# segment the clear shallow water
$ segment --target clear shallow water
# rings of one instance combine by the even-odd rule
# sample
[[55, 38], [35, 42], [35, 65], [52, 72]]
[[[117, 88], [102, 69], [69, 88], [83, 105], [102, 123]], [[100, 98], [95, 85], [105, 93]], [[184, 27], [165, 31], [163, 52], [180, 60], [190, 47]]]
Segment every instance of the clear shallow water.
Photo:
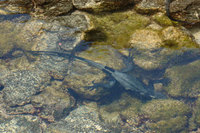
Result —
[[[95, 105], [85, 104], [83, 102], [93, 102], [97, 104], [97, 109], [102, 121], [110, 124], [115, 123], [119, 120], [130, 125], [126, 127], [122, 125], [118, 128], [125, 129], [129, 131], [131, 126], [138, 128], [138, 131], [153, 130], [166, 132], [171, 131], [177, 132], [190, 129], [195, 130], [199, 125], [199, 101], [200, 73], [199, 68], [200, 64], [199, 57], [199, 50], [186, 48], [180, 50], [176, 50], [167, 48], [162, 48], [154, 50], [142, 50], [135, 48], [133, 51], [133, 56], [129, 62], [127, 55], [128, 49], [117, 50], [109, 46], [103, 45], [93, 45], [91, 43], [89, 48], [77, 53], [78, 56], [89, 59], [117, 70], [127, 67], [132, 60], [132, 70], [127, 72], [127, 74], [134, 77], [146, 88], [152, 91], [154, 90], [164, 95], [165, 98], [152, 99], [130, 90], [128, 91], [121, 85], [117, 82], [114, 86], [110, 85], [116, 80], [114, 78], [100, 70], [81, 61], [74, 60], [70, 68], [67, 58], [56, 56], [33, 56], [28, 54], [20, 57], [1, 60], [1, 65], [2, 71], [0, 75], [1, 86], [4, 97], [4, 100], [10, 107], [17, 106], [25, 102], [33, 104], [37, 108], [33, 103], [37, 100], [26, 98], [41, 94], [46, 92], [48, 86], [52, 86], [52, 82], [59, 81], [62, 85], [56, 91], [61, 90], [68, 94], [73, 96], [80, 104], [95, 108]], [[18, 46], [28, 50], [36, 45], [40, 49], [51, 50], [56, 48], [59, 43], [59, 37], [54, 37], [58, 34], [50, 34], [52, 31], [45, 33], [32, 41], [29, 37], [35, 36], [41, 32], [32, 32], [29, 35], [26, 28], [23, 33], [18, 29], [23, 29], [23, 24], [16, 25], [12, 23], [6, 22], [8, 24], [2, 23], [2, 33], [1, 50], [7, 49], [1, 55], [8, 53], [13, 47]], [[59, 113], [53, 115], [58, 121], [67, 116], [70, 111], [76, 110], [75, 105], [70, 105], [71, 107], [64, 109]], [[24, 55], [19, 51], [15, 51], [12, 55], [14, 57], [18, 55]], [[43, 119], [47, 119], [49, 115], [45, 116], [40, 116], [42, 114], [35, 113]], [[47, 105], [47, 110], [57, 110], [54, 108]], [[57, 98], [62, 98], [68, 96], [60, 94]], [[182, 122], [176, 128], [172, 125]], [[10, 30], [5, 30], [4, 26], [9, 26]], [[23, 94], [19, 96], [11, 93], [18, 93]], [[8, 103], [12, 100], [14, 100], [10, 106]], [[23, 46], [30, 42], [28, 47]], [[162, 126], [162, 122], [168, 125]], [[108, 86], [101, 86], [106, 83]], [[51, 40], [53, 43], [48, 45]], [[9, 95], [14, 97], [11, 99]], [[94, 85], [98, 86], [91, 88]], [[120, 116], [119, 119], [115, 117]], [[20, 81], [15, 79], [21, 79]], [[57, 88], [55, 86], [51, 88]]]

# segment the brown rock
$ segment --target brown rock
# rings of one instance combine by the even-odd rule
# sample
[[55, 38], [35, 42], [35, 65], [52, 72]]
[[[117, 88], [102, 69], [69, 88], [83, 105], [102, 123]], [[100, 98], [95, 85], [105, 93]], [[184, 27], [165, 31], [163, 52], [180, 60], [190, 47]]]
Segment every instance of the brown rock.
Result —
[[134, 0], [73, 0], [73, 5], [77, 8], [81, 10], [93, 11], [97, 12], [102, 11], [108, 11], [120, 9], [124, 8], [124, 7], [134, 3]]

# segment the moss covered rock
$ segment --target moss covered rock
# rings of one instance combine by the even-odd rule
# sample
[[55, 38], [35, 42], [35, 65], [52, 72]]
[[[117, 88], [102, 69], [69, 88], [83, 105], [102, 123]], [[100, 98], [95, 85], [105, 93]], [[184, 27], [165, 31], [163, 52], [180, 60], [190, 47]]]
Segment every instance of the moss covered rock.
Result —
[[153, 20], [159, 24], [163, 26], [169, 26], [173, 25], [173, 22], [164, 14], [160, 12], [152, 16]]
[[185, 130], [187, 123], [187, 119], [188, 121], [187, 115], [190, 114], [190, 109], [187, 105], [182, 102], [175, 100], [165, 99], [167, 100], [153, 100], [143, 105], [141, 109], [142, 114], [144, 115], [151, 120], [147, 125], [148, 125], [150, 129], [154, 130], [161, 133], [175, 132], [179, 132]]
[[182, 28], [170, 26], [162, 30], [161, 35], [162, 33], [162, 38], [164, 43], [164, 47], [174, 48], [176, 49], [184, 47], [189, 47], [189, 48], [193, 47], [197, 47], [198, 49], [199, 45], [194, 41], [194, 38], [192, 36], [185, 28], [181, 27]]
[[99, 107], [101, 119], [102, 118], [105, 122], [110, 123], [116, 123], [120, 121], [121, 120], [120, 116], [122, 115], [124, 118], [125, 119], [132, 119], [136, 118], [140, 108], [142, 104], [142, 102], [136, 98], [132, 98], [131, 96], [126, 93], [123, 93], [119, 100], [113, 101], [112, 103], [105, 105]]
[[96, 42], [92, 44], [101, 45], [111, 45], [116, 48], [125, 48], [130, 47], [130, 44], [128, 43], [132, 34], [133, 34], [135, 30], [143, 28], [150, 22], [150, 19], [147, 17], [140, 15], [131, 10], [128, 11], [120, 12], [110, 13], [98, 15], [91, 15], [90, 17], [94, 25], [94, 28], [86, 33], [85, 39], [87, 40], [94, 41]]
[[163, 120], [159, 121], [156, 123], [150, 123], [149, 125], [151, 129], [151, 130], [155, 131], [159, 133], [166, 133], [179, 132], [183, 131], [187, 125], [187, 117], [185, 116], [181, 117], [183, 116], [177, 116], [179, 117], [171, 118], [168, 120], [167, 121]]
[[180, 60], [188, 58], [186, 53], [190, 51], [190, 49], [180, 50], [186, 48], [184, 47], [191, 48], [198, 48], [199, 46], [194, 40], [192, 35], [191, 35], [189, 31], [182, 27], [179, 27], [169, 26], [163, 29], [157, 30], [151, 28], [151, 26], [148, 26], [148, 28], [136, 30], [132, 35], [130, 38], [129, 43], [131, 47], [135, 48], [137, 52], [135, 53], [138, 53], [134, 55], [134, 59], [133, 59], [135, 63], [136, 64], [144, 69], [151, 70], [158, 69], [162, 69], [168, 66], [170, 62], [173, 62], [173, 60]]
[[195, 61], [186, 65], [180, 66], [175, 66], [166, 70], [165, 75], [169, 80], [169, 84], [165, 87], [165, 89], [169, 95], [176, 97], [181, 97], [179, 96], [186, 97], [198, 97], [200, 93], [200, 71], [198, 71], [200, 68], [200, 61]]
[[143, 123], [141, 123], [140, 118], [138, 114], [139, 114], [140, 107], [142, 106], [142, 101], [136, 98], [131, 97], [129, 94], [125, 93], [123, 93], [119, 99], [112, 102], [111, 103], [99, 106], [99, 111], [100, 117], [106, 124], [110, 124], [116, 126], [126, 132], [145, 131]]

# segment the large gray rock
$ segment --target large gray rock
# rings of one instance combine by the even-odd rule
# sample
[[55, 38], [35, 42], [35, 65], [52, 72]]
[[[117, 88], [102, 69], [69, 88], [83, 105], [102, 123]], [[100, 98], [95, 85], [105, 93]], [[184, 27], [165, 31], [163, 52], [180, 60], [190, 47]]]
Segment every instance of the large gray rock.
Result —
[[41, 120], [34, 116], [27, 116], [23, 117], [19, 116], [17, 116], [13, 118], [4, 118], [4, 119], [0, 121], [0, 132], [3, 133], [23, 133], [21, 132], [26, 133], [42, 133], [43, 128], [41, 124], [42, 124]]
[[12, 106], [19, 105], [23, 105], [29, 102], [30, 102], [30, 97], [43, 90], [46, 85], [50, 82], [50, 76], [47, 76], [46, 73], [43, 72], [38, 70], [14, 70], [16, 71], [4, 72], [6, 73], [5, 75], [0, 77], [0, 81], [4, 88], [2, 91], [4, 101], [7, 105]]
[[76, 133], [83, 132], [88, 132], [105, 133], [111, 132], [111, 131], [108, 127], [108, 126], [101, 122], [98, 116], [98, 113], [96, 109], [95, 111], [95, 108], [88, 107], [84, 105], [82, 106], [80, 106], [76, 109], [71, 112], [70, 113], [65, 119], [56, 123], [52, 124], [48, 125], [50, 126], [45, 131], [45, 133], [51, 133], [52, 131], [57, 132], [78, 132]]

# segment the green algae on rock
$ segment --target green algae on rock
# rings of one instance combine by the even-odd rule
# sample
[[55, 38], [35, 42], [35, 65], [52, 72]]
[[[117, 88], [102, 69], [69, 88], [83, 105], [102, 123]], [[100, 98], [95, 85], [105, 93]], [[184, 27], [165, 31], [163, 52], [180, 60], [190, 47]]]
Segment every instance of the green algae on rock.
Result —
[[150, 23], [150, 19], [147, 17], [140, 15], [131, 10], [128, 11], [120, 12], [110, 13], [98, 15], [90, 15], [91, 21], [93, 22], [94, 26], [93, 30], [88, 31], [85, 36], [85, 39], [90, 41], [94, 41], [93, 45], [94, 44], [99, 45], [111, 45], [115, 48], [127, 48], [131, 46], [128, 43], [130, 37], [134, 32], [135, 30], [143, 28], [148, 24]]
[[[174, 132], [183, 131], [186, 129], [187, 121], [188, 121], [187, 114], [188, 116], [191, 112], [190, 108], [187, 105], [180, 101], [168, 99], [164, 99], [166, 100], [153, 100], [149, 102], [148, 102], [141, 107], [141, 113], [151, 120], [152, 121], [148, 123], [149, 128], [151, 129], [159, 132], [162, 133]], [[175, 125], [177, 126], [174, 126]]]
[[[148, 25], [148, 28], [136, 30], [132, 35], [130, 38], [129, 43], [137, 52], [138, 53], [134, 55], [133, 59], [135, 63], [136, 64], [146, 70], [162, 69], [168, 66], [169, 64], [167, 63], [171, 62], [173, 65], [172, 60], [177, 60], [177, 57], [181, 59], [182, 61], [182, 58], [186, 58], [183, 55], [189, 51], [191, 50], [186, 48], [198, 48], [199, 46], [195, 41], [192, 36], [186, 28], [180, 27], [169, 26], [163, 29], [157, 30], [151, 29]], [[182, 51], [181, 49], [185, 49], [183, 48], [187, 49]]]
[[[140, 122], [139, 114], [140, 110], [140, 108], [142, 105], [142, 101], [136, 98], [129, 96], [131, 95], [127, 93], [123, 93], [118, 100], [112, 101], [111, 103], [103, 105], [99, 105], [99, 111], [100, 117], [106, 124], [117, 125], [115, 126], [119, 125], [123, 130], [128, 132], [135, 131], [134, 129], [143, 130], [141, 125], [139, 124]], [[138, 126], [139, 125], [141, 126]]]
[[178, 116], [174, 118], [170, 118], [170, 119], [166, 121], [167, 120], [161, 120], [156, 123], [149, 123], [149, 126], [152, 131], [156, 131], [158, 133], [170, 133], [181, 132], [181, 131], [185, 132], [188, 130], [185, 128], [187, 125], [187, 119], [189, 119], [185, 116]]
[[162, 26], [172, 26], [174, 22], [168, 18], [165, 14], [159, 12], [159, 13], [156, 14], [152, 16], [153, 20]]
[[171, 48], [175, 49], [179, 49], [183, 47], [194, 48], [199, 48], [200, 46], [195, 42], [193, 37], [192, 36], [185, 28], [181, 27], [176, 27], [170, 26], [162, 30], [162, 32], [161, 32], [164, 44], [164, 45], [162, 46]]
[[185, 65], [179, 66], [175, 66], [166, 70], [165, 75], [165, 77], [169, 79], [169, 82], [167, 86], [163, 88], [167, 91], [167, 93], [170, 95], [176, 97], [198, 97], [200, 94], [200, 70], [199, 72], [200, 66], [200, 61], [198, 60], [191, 63]]

